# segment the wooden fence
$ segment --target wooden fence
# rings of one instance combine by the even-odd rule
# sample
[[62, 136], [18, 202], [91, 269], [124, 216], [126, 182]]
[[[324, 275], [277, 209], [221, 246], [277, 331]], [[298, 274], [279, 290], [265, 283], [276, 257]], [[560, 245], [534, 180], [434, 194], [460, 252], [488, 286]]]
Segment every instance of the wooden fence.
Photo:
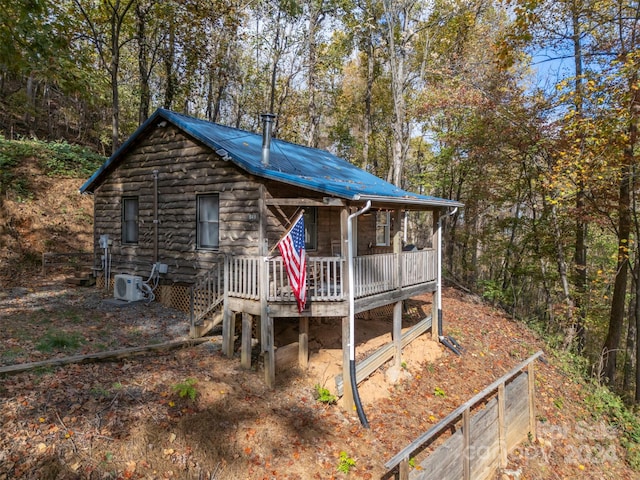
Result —
[[78, 270], [82, 268], [88, 268], [93, 266], [94, 254], [89, 252], [72, 252], [62, 253], [46, 252], [42, 254], [42, 275], [46, 277], [47, 268], [52, 267], [69, 267]]
[[[415, 440], [385, 464], [387, 471], [403, 480], [453, 480], [464, 479], [483, 480], [494, 476], [497, 469], [506, 467], [508, 452], [518, 444], [530, 436], [533, 441], [536, 437], [535, 420], [534, 361], [543, 354], [539, 351], [449, 414], [436, 425]], [[445, 430], [453, 433], [420, 463], [420, 468], [410, 471], [409, 463], [412, 455], [423, 450], [437, 439]]]

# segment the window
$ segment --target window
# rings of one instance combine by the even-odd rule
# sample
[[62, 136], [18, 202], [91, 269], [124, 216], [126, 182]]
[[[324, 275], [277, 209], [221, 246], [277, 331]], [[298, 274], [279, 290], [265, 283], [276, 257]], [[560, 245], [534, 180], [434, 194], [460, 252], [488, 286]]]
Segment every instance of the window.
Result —
[[197, 249], [217, 249], [219, 246], [219, 196], [217, 195], [201, 195], [197, 197]]
[[305, 235], [305, 250], [317, 250], [317, 207], [307, 207], [304, 213]]
[[390, 213], [387, 211], [376, 211], [376, 246], [388, 246], [390, 243]]
[[125, 197], [122, 201], [122, 244], [137, 244], [139, 236], [139, 225], [138, 221], [139, 205], [138, 197]]

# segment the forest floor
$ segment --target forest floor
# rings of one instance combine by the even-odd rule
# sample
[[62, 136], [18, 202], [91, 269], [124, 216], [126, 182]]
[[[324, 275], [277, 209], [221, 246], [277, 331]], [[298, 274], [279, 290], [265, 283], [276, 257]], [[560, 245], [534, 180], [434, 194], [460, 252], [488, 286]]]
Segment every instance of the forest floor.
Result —
[[[546, 348], [530, 330], [473, 297], [451, 288], [444, 291], [445, 328], [466, 350], [460, 357], [424, 336], [405, 351], [409, 378], [396, 386], [387, 384], [381, 372], [362, 383], [360, 391], [370, 429], [363, 429], [355, 413], [317, 401], [315, 383], [331, 384], [335, 344], [340, 324], [311, 324], [311, 365], [308, 373], [292, 369], [278, 375], [274, 391], [265, 386], [261, 369], [242, 370], [238, 357], [229, 359], [220, 354], [220, 337], [214, 334], [208, 342], [180, 350], [97, 363], [69, 365], [3, 376], [0, 386], [0, 479], [236, 479], [381, 478], [386, 474], [384, 463], [443, 417], [538, 350]], [[95, 288], [70, 287], [55, 278], [45, 281], [33, 279], [27, 286], [13, 285], [0, 290], [0, 364], [9, 365], [70, 355], [164, 342], [185, 337], [188, 330], [186, 314], [154, 304], [116, 307], [104, 302], [103, 293]], [[496, 476], [503, 479], [638, 479], [640, 475], [627, 466], [617, 431], [591, 415], [587, 408], [588, 386], [557, 368], [558, 357], [547, 351], [546, 363], [536, 361], [537, 440], [524, 443], [509, 454], [509, 466]], [[356, 329], [365, 335], [357, 339], [359, 354], [385, 341], [380, 331], [391, 327], [391, 312], [382, 311], [372, 318], [357, 320]], [[418, 312], [430, 312], [430, 297], [414, 299], [406, 315], [409, 324]], [[284, 326], [275, 337], [285, 339], [292, 326]], [[341, 464], [349, 473], [339, 471]]]

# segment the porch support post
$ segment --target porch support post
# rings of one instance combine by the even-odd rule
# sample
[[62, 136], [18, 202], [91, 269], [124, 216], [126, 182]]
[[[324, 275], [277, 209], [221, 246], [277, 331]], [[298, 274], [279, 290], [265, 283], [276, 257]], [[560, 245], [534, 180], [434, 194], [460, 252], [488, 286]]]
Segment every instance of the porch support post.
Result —
[[267, 221], [268, 217], [268, 210], [265, 197], [266, 193], [264, 185], [260, 185], [259, 207], [260, 217], [259, 234], [259, 247], [262, 260], [259, 265], [259, 276], [260, 308], [261, 312], [260, 324], [261, 350], [264, 356], [264, 365], [265, 383], [270, 388], [275, 388], [275, 357], [274, 336], [273, 319], [269, 314], [269, 308], [267, 300], [269, 281], [268, 275], [269, 275], [267, 259], [268, 251]]
[[393, 336], [395, 367], [400, 369], [402, 364], [402, 331], [401, 333], [402, 325], [402, 308], [403, 302], [399, 301], [394, 304], [393, 315]]
[[233, 347], [235, 332], [235, 312], [232, 312], [229, 308], [229, 299], [228, 295], [229, 287], [230, 265], [230, 261], [228, 256], [225, 256], [224, 263], [224, 277], [223, 320], [223, 333], [222, 348], [223, 354], [230, 358], [233, 356]]
[[230, 358], [233, 357], [234, 351], [235, 329], [236, 317], [236, 313], [225, 308], [223, 319], [223, 343], [222, 348], [224, 355]]
[[241, 348], [241, 365], [243, 368], [250, 369], [251, 367], [252, 336], [253, 316], [243, 311], [242, 316]]
[[[343, 385], [342, 408], [348, 412], [353, 412], [355, 405], [351, 384], [350, 365], [350, 347], [349, 343], [350, 333], [350, 317], [342, 317], [342, 362]], [[349, 211], [346, 207], [341, 210], [340, 218], [342, 250], [344, 259], [348, 259], [349, 255], [347, 249], [351, 247], [347, 242], [347, 236]], [[344, 262], [345, 269], [342, 279], [350, 278], [353, 266], [347, 261]], [[344, 298], [349, 298], [349, 282], [343, 281], [343, 290]]]
[[[396, 263], [395, 275], [396, 279], [395, 288], [401, 291], [403, 284], [403, 269], [402, 246], [403, 235], [401, 210], [397, 208], [394, 212], [394, 225], [393, 250], [395, 255]], [[394, 353], [395, 365], [398, 369], [401, 368], [402, 358], [402, 335], [401, 331], [402, 327], [402, 310], [403, 302], [399, 301], [394, 304], [393, 317], [393, 326], [392, 335], [394, 346]]]
[[308, 343], [309, 333], [309, 317], [301, 317], [299, 321], [299, 348], [298, 363], [300, 368], [304, 370], [308, 369], [309, 357]]
[[439, 230], [440, 226], [439, 217], [440, 219], [440, 210], [434, 210], [432, 214], [432, 222], [433, 228], [432, 243], [435, 254], [436, 268], [436, 290], [433, 294], [432, 309], [432, 339], [438, 342], [441, 333], [439, 330], [439, 315], [441, 315], [441, 298], [440, 294], [441, 286], [441, 250]]

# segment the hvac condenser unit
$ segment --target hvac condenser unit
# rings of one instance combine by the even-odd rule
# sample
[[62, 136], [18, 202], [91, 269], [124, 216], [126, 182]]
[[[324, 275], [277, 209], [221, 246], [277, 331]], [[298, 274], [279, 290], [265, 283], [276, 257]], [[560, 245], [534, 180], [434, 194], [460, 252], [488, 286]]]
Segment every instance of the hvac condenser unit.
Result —
[[141, 288], [142, 282], [142, 278], [143, 277], [125, 274], [119, 274], [115, 276], [114, 289], [114, 298], [127, 301], [136, 301], [144, 299], [143, 292]]

